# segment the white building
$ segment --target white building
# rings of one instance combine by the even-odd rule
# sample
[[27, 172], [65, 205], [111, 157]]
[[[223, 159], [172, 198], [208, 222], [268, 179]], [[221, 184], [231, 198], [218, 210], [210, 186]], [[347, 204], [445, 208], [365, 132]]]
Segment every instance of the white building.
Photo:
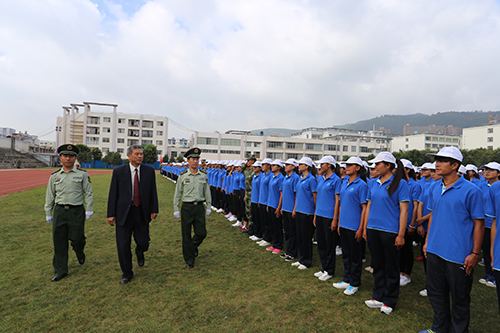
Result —
[[464, 128], [463, 129], [462, 148], [468, 150], [480, 148], [485, 148], [493, 150], [499, 148], [500, 148], [500, 123], [495, 123], [493, 124], [485, 125], [476, 127]]
[[461, 149], [461, 138], [459, 137], [449, 135], [433, 134], [421, 133], [423, 134], [418, 134], [392, 137], [392, 152], [403, 152], [416, 149], [417, 150], [432, 150], [437, 151], [442, 148], [446, 146], [453, 146]]
[[[102, 150], [104, 154], [110, 151], [122, 153], [122, 158], [126, 158], [126, 150], [130, 145], [137, 144], [142, 145], [153, 144], [157, 147], [159, 155], [169, 154], [170, 150], [178, 151], [188, 144], [168, 137], [168, 127], [169, 121], [168, 117], [138, 114], [126, 114], [117, 112], [118, 105], [114, 104], [83, 102], [83, 104], [73, 104], [69, 107], [63, 107], [63, 116], [57, 118], [58, 135], [57, 140], [58, 145], [66, 143], [75, 144], [85, 144], [91, 148], [97, 147]], [[92, 110], [92, 107], [99, 108], [99, 110]]]

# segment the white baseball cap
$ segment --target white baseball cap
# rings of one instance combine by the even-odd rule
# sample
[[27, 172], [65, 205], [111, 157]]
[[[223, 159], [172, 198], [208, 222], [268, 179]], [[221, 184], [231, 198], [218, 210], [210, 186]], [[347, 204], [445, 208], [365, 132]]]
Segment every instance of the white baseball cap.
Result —
[[500, 171], [500, 163], [494, 162], [489, 162], [489, 163], [483, 166], [483, 168], [486, 168], [494, 170]]
[[456, 160], [460, 162], [462, 162], [463, 158], [462, 154], [458, 148], [449, 146], [450, 147], [444, 147], [437, 153], [427, 153], [426, 156], [441, 157], [451, 158]]
[[459, 173], [466, 174], [467, 172], [467, 168], [466, 170], [465, 166], [461, 165], [460, 166], [458, 170]]
[[476, 173], [478, 173], [478, 168], [473, 164], [467, 164], [465, 167], [467, 171], [471, 170], [475, 172]]
[[272, 162], [273, 161], [269, 158], [265, 158], [262, 162], [262, 166], [264, 164], [271, 164]]
[[260, 167], [262, 166], [262, 162], [260, 161], [256, 161], [250, 166], [255, 167]]
[[407, 159], [401, 159], [402, 165], [403, 163], [404, 168], [408, 168], [413, 169], [413, 165], [412, 162]]
[[327, 164], [335, 165], [336, 163], [335, 157], [334, 159], [333, 156], [329, 155], [325, 155], [327, 156], [323, 156], [317, 163], [320, 165], [324, 163], [329, 163]]
[[396, 160], [396, 158], [389, 152], [380, 152], [375, 158], [367, 162], [372, 163], [374, 163], [375, 164], [379, 162], [385, 162], [397, 165]]
[[361, 158], [353, 156], [352, 155], [345, 163], [346, 165], [351, 164], [355, 164], [363, 167], [364, 166], [363, 162], [365, 162], [361, 160]]
[[283, 161], [280, 159], [276, 159], [270, 164], [273, 165], [277, 165], [281, 167], [285, 166], [284, 165]]
[[285, 163], [285, 164], [289, 164], [294, 166], [295, 167], [299, 166], [298, 165], [297, 161], [293, 158], [289, 158]]
[[298, 164], [304, 164], [310, 167], [312, 167], [313, 166], [313, 162], [311, 158], [307, 157], [302, 157], [298, 162]]

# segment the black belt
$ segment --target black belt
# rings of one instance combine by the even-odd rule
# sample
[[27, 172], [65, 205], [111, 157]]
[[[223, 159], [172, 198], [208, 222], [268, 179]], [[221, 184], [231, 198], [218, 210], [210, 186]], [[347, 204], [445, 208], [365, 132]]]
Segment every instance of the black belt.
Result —
[[196, 202], [183, 202], [183, 204], [187, 204], [198, 205], [202, 204], [206, 201], [198, 201]]
[[66, 205], [58, 204], [56, 205], [65, 209], [78, 208], [84, 206], [82, 205]]

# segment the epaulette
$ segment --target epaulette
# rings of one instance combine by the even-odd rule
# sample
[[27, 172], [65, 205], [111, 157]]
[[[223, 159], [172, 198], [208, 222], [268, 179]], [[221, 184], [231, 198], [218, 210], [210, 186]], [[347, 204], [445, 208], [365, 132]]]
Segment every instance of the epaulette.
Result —
[[78, 170], [82, 171], [87, 173], [88, 172], [84, 169], [79, 168], [81, 167], [77, 167]]
[[207, 174], [207, 172], [202, 170], [199, 171], [202, 173]]
[[181, 175], [185, 174], [188, 170], [186, 170], [181, 173], [179, 174]]
[[54, 171], [50, 174], [52, 175], [60, 171], [62, 169], [59, 169]]

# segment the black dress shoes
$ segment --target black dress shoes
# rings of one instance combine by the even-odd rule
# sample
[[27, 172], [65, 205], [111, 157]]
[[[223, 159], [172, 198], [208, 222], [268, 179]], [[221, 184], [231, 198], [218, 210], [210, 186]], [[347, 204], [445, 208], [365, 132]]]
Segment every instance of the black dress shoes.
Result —
[[120, 284], [126, 284], [133, 278], [131, 277], [123, 277], [120, 282]]
[[194, 263], [186, 263], [186, 267], [191, 269], [194, 268]]
[[79, 258], [78, 259], [79, 264], [82, 265], [85, 263], [85, 259], [86, 259], [85, 253], [83, 253], [83, 256]]
[[66, 274], [60, 274], [62, 275], [57, 275], [52, 278], [51, 281], [52, 282], [57, 282], [59, 281], [66, 276], [68, 275]]
[[141, 267], [143, 267], [145, 263], [145, 261], [144, 252], [138, 252], [136, 251], [137, 258], [138, 262], [138, 266]]

